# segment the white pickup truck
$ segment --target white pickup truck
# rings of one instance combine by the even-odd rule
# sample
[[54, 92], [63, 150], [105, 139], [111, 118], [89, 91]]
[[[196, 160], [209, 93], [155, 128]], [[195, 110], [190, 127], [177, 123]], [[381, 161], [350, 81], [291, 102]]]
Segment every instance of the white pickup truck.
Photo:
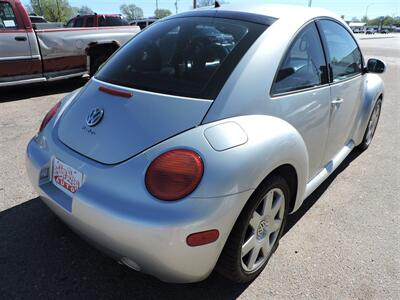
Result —
[[36, 30], [30, 21], [27, 11], [19, 0], [0, 0], [0, 87], [56, 80], [74, 77], [82, 76], [88, 73], [92, 75], [103, 62], [118, 48], [141, 30], [138, 26], [106, 27], [76, 28], [64, 28]]

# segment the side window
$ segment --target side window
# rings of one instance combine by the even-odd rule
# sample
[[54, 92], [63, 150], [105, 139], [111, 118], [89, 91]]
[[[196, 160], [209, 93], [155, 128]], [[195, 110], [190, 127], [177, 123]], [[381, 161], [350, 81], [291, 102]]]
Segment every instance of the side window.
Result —
[[11, 6], [9, 3], [1, 2], [0, 3], [0, 30], [3, 29], [18, 29], [17, 22], [15, 15]]
[[319, 23], [326, 41], [329, 54], [329, 62], [331, 66], [333, 78], [333, 83], [353, 76], [362, 73], [362, 58], [361, 53], [356, 43], [348, 31], [336, 22], [325, 20], [321, 20]]
[[89, 27], [94, 27], [94, 17], [87, 17], [86, 20], [86, 25], [84, 26]]
[[75, 19], [72, 19], [69, 21], [68, 22], [66, 25], [66, 27], [70, 27], [68, 28], [74, 27], [74, 23]]
[[299, 90], [316, 86], [327, 83], [326, 64], [322, 47], [318, 33], [315, 24], [313, 23], [308, 25], [297, 35], [285, 57], [276, 76], [274, 83], [271, 90], [272, 94], [276, 94]]
[[84, 18], [76, 18], [75, 21], [74, 27], [83, 27], [84, 23]]
[[99, 27], [103, 27], [107, 26], [106, 23], [106, 18], [103, 14], [102, 16], [98, 16], [98, 25]]

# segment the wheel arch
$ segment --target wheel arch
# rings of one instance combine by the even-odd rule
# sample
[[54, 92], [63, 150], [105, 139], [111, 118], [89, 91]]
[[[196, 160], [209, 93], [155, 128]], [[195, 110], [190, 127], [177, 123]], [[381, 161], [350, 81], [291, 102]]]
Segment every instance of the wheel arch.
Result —
[[355, 123], [354, 138], [355, 145], [358, 145], [362, 142], [367, 125], [376, 102], [380, 99], [383, 101], [384, 95], [384, 87], [383, 80], [378, 75], [374, 74], [367, 74], [364, 87], [363, 96], [358, 115], [356, 125]]
[[291, 213], [294, 209], [296, 201], [298, 190], [298, 177], [296, 169], [290, 164], [285, 164], [280, 166], [275, 169], [269, 174], [265, 178], [261, 183], [260, 185], [261, 187], [262, 183], [270, 177], [276, 175], [281, 177], [285, 179], [289, 186], [290, 192], [290, 197], [289, 202], [290, 204], [289, 209], [289, 213]]
[[87, 56], [91, 56], [98, 53], [100, 51], [108, 50], [109, 51], [113, 51], [113, 52], [119, 48], [121, 46], [119, 42], [114, 40], [112, 40], [108, 41], [94, 42], [89, 43], [85, 50]]

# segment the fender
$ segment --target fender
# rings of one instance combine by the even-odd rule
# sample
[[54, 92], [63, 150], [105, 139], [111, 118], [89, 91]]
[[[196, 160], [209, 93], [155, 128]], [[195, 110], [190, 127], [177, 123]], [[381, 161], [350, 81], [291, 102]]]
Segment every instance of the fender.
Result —
[[359, 145], [362, 141], [373, 109], [375, 104], [379, 97], [383, 97], [384, 86], [383, 81], [378, 75], [374, 74], [366, 73], [366, 78], [364, 84], [364, 89], [362, 97], [362, 102], [359, 109], [358, 115], [356, 119], [357, 121], [355, 125], [354, 138], [355, 145]]
[[[297, 174], [297, 194], [294, 207], [294, 211], [300, 206], [304, 197], [308, 174], [308, 153], [303, 139], [294, 127], [285, 121], [276, 117], [261, 115], [248, 115], [229, 118], [199, 126], [176, 136], [150, 149], [146, 154], [149, 162], [162, 153], [175, 148], [188, 148], [198, 152], [203, 159], [204, 167], [204, 175], [200, 184], [190, 197], [199, 198], [215, 198], [222, 197], [256, 189], [260, 184], [272, 171], [281, 166], [289, 164], [294, 168]], [[242, 202], [243, 207], [248, 199]]]

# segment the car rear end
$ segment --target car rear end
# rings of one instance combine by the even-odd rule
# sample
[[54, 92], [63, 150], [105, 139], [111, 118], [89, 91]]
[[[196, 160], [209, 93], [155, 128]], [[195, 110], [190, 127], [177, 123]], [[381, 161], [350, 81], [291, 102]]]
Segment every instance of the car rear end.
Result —
[[215, 185], [219, 175], [212, 171], [210, 159], [216, 159], [222, 155], [212, 148], [204, 135], [203, 120], [217, 95], [233, 70], [257, 38], [267, 29], [270, 19], [263, 24], [251, 22], [251, 14], [224, 14], [220, 17], [213, 10], [196, 15], [172, 18], [156, 23], [119, 50], [85, 87], [66, 97], [47, 114], [37, 135], [30, 142], [27, 149], [27, 170], [33, 185], [45, 203], [66, 223], [84, 237], [127, 266], [153, 275], [165, 281], [192, 282], [206, 278], [213, 269], [236, 219], [252, 191], [235, 189], [235, 185], [210, 188], [210, 181]]

